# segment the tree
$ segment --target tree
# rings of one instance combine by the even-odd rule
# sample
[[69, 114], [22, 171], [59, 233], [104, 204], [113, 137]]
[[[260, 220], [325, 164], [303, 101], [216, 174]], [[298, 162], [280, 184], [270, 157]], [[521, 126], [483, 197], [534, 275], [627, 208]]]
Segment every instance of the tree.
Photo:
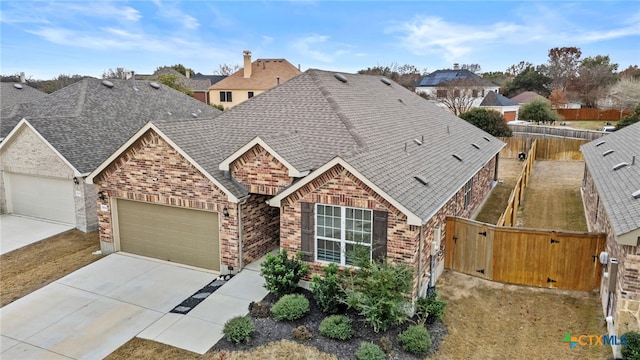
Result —
[[111, 68], [103, 72], [102, 77], [102, 79], [126, 79], [129, 72], [126, 69], [122, 67], [118, 67], [114, 69]]
[[533, 67], [533, 64], [529, 62], [521, 61], [517, 64], [514, 64], [507, 68], [505, 72], [507, 74], [513, 77], [515, 77], [530, 67]]
[[564, 47], [560, 48], [556, 47], [549, 50], [548, 55], [548, 64], [542, 67], [544, 74], [550, 78], [551, 78], [551, 89], [559, 89], [566, 91], [567, 87], [576, 76], [577, 74], [577, 70], [580, 64], [580, 58], [582, 54], [580, 49], [576, 47]]
[[494, 110], [482, 108], [474, 108], [460, 115], [459, 117], [490, 134], [497, 137], [508, 137], [512, 136], [512, 132], [506, 123], [503, 115], [499, 112]]
[[481, 66], [478, 64], [463, 64], [460, 68], [468, 70], [474, 73], [477, 73], [481, 72]]
[[193, 92], [178, 81], [178, 76], [174, 73], [165, 73], [158, 76], [157, 81], [176, 90], [177, 90], [190, 96], [193, 96]]
[[607, 107], [623, 110], [633, 108], [636, 104], [640, 103], [640, 78], [627, 77], [623, 77], [609, 88], [607, 97], [610, 101]]
[[635, 108], [634, 113], [628, 115], [616, 124], [616, 129], [620, 129], [627, 126], [631, 125], [640, 121], [640, 104], [639, 102]]
[[438, 87], [435, 95], [424, 92], [419, 92], [420, 96], [426, 99], [441, 103], [455, 115], [459, 115], [468, 111], [472, 108], [474, 102], [483, 89], [482, 85], [478, 84], [474, 79], [462, 78], [441, 83]]
[[541, 121], [543, 124], [547, 122], [552, 123], [561, 120], [561, 116], [552, 110], [551, 110], [549, 101], [545, 99], [535, 99], [530, 102], [526, 104], [521, 107], [519, 113], [519, 117], [524, 120], [535, 121], [539, 124]]
[[617, 78], [616, 70], [619, 64], [611, 64], [609, 56], [600, 56], [584, 58], [579, 67], [577, 75], [569, 85], [569, 89], [574, 92], [586, 107], [591, 108], [597, 107], [598, 101], [606, 96], [607, 87], [615, 82]]
[[359, 74], [376, 75], [383, 76], [398, 83], [408, 89], [414, 91], [416, 83], [425, 75], [428, 73], [426, 67], [422, 72], [414, 65], [407, 64], [399, 66], [397, 63], [393, 63], [388, 66], [377, 66], [364, 69], [358, 71]]
[[229, 76], [236, 72], [240, 69], [240, 65], [236, 64], [228, 64], [224, 63], [226, 64], [220, 64], [218, 70], [214, 71], [214, 74], [218, 75]]
[[504, 93], [504, 90], [502, 89], [508, 82], [512, 80], [514, 76], [512, 76], [509, 74], [504, 72], [498, 71], [496, 72], [486, 72], [482, 74], [483, 78], [500, 86], [502, 88], [501, 89], [500, 93]]
[[627, 78], [640, 79], [640, 68], [636, 65], [630, 65], [629, 67], [619, 73], [619, 77], [622, 78]]
[[566, 93], [558, 89], [554, 89], [551, 93], [549, 97], [552, 109], [557, 109], [568, 103], [568, 99], [567, 98]]
[[517, 74], [513, 79], [505, 85], [503, 95], [507, 97], [512, 97], [526, 91], [534, 91], [545, 97], [550, 94], [548, 87], [552, 80], [547, 76], [543, 74], [540, 68], [537, 69], [532, 66], [530, 66]]
[[56, 91], [87, 78], [87, 76], [79, 75], [71, 75], [61, 74], [55, 78], [51, 80], [37, 80], [29, 84], [33, 87], [46, 93], [51, 93]]

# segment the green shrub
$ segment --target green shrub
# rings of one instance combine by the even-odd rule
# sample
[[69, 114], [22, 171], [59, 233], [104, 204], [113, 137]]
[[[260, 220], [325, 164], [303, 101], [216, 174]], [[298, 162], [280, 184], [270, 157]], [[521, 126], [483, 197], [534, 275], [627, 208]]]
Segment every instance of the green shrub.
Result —
[[640, 332], [628, 332], [623, 334], [621, 338], [621, 342], [623, 343], [621, 350], [623, 359], [628, 360], [640, 360]]
[[290, 295], [285, 295], [276, 302], [271, 309], [271, 311], [275, 319], [279, 321], [289, 321], [299, 319], [309, 312], [309, 302], [303, 295], [297, 294], [288, 294]]
[[411, 325], [404, 331], [398, 335], [398, 339], [403, 349], [408, 352], [416, 354], [425, 354], [430, 351], [431, 345], [431, 339], [429, 334], [426, 328], [422, 325]]
[[429, 323], [433, 323], [437, 320], [440, 320], [444, 314], [444, 310], [447, 302], [438, 299], [435, 291], [425, 297], [421, 297], [417, 299], [415, 304], [416, 308], [415, 313], [418, 318], [418, 322], [424, 324], [425, 322]]
[[247, 342], [250, 338], [255, 329], [253, 322], [250, 318], [242, 316], [237, 316], [227, 321], [224, 326], [223, 331], [225, 338], [229, 341], [234, 343]]
[[366, 342], [362, 342], [359, 347], [356, 351], [355, 355], [358, 360], [383, 360], [387, 358], [385, 354], [378, 345], [372, 343]]
[[371, 262], [351, 272], [345, 281], [344, 289], [346, 294], [346, 302], [349, 307], [358, 311], [366, 323], [372, 326], [375, 332], [381, 330], [386, 331], [390, 326], [401, 324], [407, 320], [410, 307], [410, 295], [412, 288], [413, 273], [411, 269], [403, 265], [397, 265], [375, 262]]
[[343, 315], [332, 315], [327, 317], [320, 323], [319, 328], [319, 332], [323, 335], [330, 338], [340, 340], [347, 340], [351, 338], [353, 334], [352, 332], [351, 321], [349, 318]]
[[269, 317], [270, 313], [270, 306], [268, 303], [262, 302], [251, 302], [248, 309], [251, 316], [255, 318], [265, 318]]
[[302, 325], [300, 325], [292, 330], [292, 337], [297, 340], [301, 340], [303, 341], [312, 339], [313, 335], [312, 334], [307, 328], [306, 326]]
[[309, 266], [300, 260], [300, 253], [294, 258], [289, 258], [286, 249], [282, 249], [277, 255], [267, 254], [266, 259], [261, 265], [261, 274], [265, 280], [265, 288], [278, 297], [293, 293], [296, 289], [301, 278], [309, 272]]
[[318, 275], [314, 275], [310, 286], [314, 299], [322, 311], [327, 314], [335, 314], [339, 309], [339, 305], [344, 299], [344, 293], [341, 288], [340, 281], [339, 268], [337, 264], [332, 263], [323, 268], [324, 278], [320, 278]]

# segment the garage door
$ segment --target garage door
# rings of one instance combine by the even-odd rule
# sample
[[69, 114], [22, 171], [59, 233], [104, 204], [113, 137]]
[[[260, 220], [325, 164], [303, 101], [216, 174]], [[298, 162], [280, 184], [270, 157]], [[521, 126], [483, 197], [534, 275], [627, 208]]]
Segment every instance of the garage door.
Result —
[[512, 121], [516, 120], [516, 112], [514, 111], [506, 111], [508, 112], [504, 112], [504, 117], [505, 121]]
[[120, 245], [120, 250], [126, 252], [218, 271], [220, 270], [218, 219], [217, 213], [118, 199], [117, 204], [117, 211]]
[[5, 178], [6, 182], [5, 187], [9, 204], [9, 209], [11, 213], [76, 225], [73, 185], [72, 179], [61, 179], [10, 173], [5, 173]]

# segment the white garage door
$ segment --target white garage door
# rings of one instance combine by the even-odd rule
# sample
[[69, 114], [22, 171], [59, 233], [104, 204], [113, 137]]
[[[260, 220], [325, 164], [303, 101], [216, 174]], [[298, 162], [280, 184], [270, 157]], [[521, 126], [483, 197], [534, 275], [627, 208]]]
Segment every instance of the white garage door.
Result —
[[5, 178], [6, 182], [5, 187], [9, 204], [8, 208], [11, 213], [60, 222], [75, 225], [75, 210], [73, 186], [72, 180], [68, 179], [61, 179], [9, 173], [5, 173]]
[[219, 271], [220, 267], [218, 219], [217, 213], [118, 199], [117, 204], [118, 225], [121, 251]]

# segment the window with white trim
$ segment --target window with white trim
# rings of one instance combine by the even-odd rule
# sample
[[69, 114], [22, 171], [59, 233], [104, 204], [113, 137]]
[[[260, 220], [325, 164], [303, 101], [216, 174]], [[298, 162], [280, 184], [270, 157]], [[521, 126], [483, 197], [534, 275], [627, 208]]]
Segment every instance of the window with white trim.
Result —
[[373, 213], [371, 210], [347, 207], [316, 204], [316, 248], [316, 260], [336, 263], [342, 265], [352, 265], [353, 261], [352, 256], [358, 245], [369, 252], [371, 257], [373, 224]]

